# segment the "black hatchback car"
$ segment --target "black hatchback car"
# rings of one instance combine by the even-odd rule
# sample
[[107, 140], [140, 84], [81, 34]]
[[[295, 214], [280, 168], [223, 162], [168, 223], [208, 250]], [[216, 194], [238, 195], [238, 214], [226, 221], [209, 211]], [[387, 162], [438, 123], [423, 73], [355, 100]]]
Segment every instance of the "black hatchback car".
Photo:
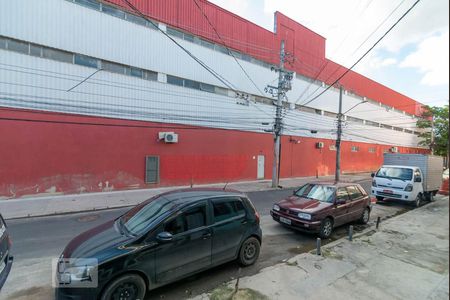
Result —
[[[256, 261], [259, 255], [262, 237], [259, 216], [249, 199], [243, 194], [237, 191], [214, 189], [186, 189], [161, 194], [141, 203], [118, 218], [110, 221], [81, 234], [73, 239], [66, 247], [59, 260], [71, 261], [67, 270], [76, 270], [59, 283], [55, 291], [56, 299], [100, 299], [104, 300], [115, 299], [143, 299], [147, 291], [232, 260], [237, 260], [243, 266], [251, 265]], [[94, 287], [86, 288], [78, 287], [77, 283], [90, 281], [95, 277], [98, 284]], [[82, 263], [77, 264], [78, 259], [94, 259], [98, 262], [98, 266], [87, 266]]]
[[11, 254], [11, 242], [9, 234], [7, 228], [7, 226], [3, 218], [0, 213], [0, 291], [3, 286], [10, 272], [12, 265], [13, 261], [13, 257]]

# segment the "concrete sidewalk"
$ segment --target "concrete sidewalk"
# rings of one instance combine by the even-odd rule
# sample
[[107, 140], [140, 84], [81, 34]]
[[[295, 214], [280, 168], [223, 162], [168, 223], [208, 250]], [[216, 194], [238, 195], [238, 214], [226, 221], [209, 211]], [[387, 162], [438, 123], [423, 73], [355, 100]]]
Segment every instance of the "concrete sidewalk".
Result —
[[378, 230], [370, 229], [354, 238], [352, 242], [342, 239], [322, 247], [322, 256], [315, 255], [315, 250], [310, 253], [305, 253], [292, 258], [285, 262], [262, 270], [256, 275], [240, 278], [238, 285], [235, 280], [219, 287], [210, 293], [198, 296], [192, 299], [334, 299], [449, 299], [449, 198], [438, 195], [435, 202], [381, 223]]
[[[133, 206], [151, 197], [161, 193], [175, 189], [186, 188], [190, 186], [177, 186], [175, 187], [169, 187], [149, 189], [129, 190], [118, 191], [67, 195], [53, 195], [42, 197], [36, 197], [2, 200], [0, 200], [0, 211], [5, 219], [29, 217], [88, 211], [129, 206]], [[259, 181], [236, 182], [227, 184], [227, 188], [234, 189], [244, 192], [271, 190], [271, 180], [261, 180]], [[280, 185], [284, 188], [296, 187], [310, 181], [322, 181], [333, 180], [335, 176], [326, 176], [324, 177], [307, 177], [283, 179], [280, 180]], [[341, 175], [341, 180], [356, 182], [370, 179], [369, 173], [353, 174]], [[219, 184], [196, 185], [193, 187], [214, 187], [223, 188], [226, 183], [217, 183]]]

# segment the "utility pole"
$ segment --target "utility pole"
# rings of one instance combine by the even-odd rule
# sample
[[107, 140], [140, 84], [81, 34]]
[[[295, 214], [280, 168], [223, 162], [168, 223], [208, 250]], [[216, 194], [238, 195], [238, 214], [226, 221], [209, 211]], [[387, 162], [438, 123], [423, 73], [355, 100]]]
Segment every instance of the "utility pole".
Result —
[[340, 179], [340, 153], [341, 147], [342, 127], [343, 116], [342, 111], [342, 102], [343, 88], [344, 87], [340, 86], [339, 95], [339, 109], [337, 119], [338, 117], [337, 124], [337, 129], [336, 150], [336, 163], [335, 178], [335, 182], [338, 182]]
[[272, 187], [276, 189], [279, 185], [280, 165], [281, 135], [283, 126], [282, 119], [282, 107], [283, 109], [282, 101], [285, 96], [285, 93], [292, 88], [291, 83], [293, 76], [293, 72], [287, 71], [284, 68], [284, 64], [290, 54], [285, 54], [285, 42], [286, 41], [282, 40], [280, 50], [280, 64], [278, 68], [272, 67], [272, 70], [279, 73], [278, 82], [278, 86], [266, 86], [265, 91], [266, 92], [277, 98], [274, 104], [276, 107], [276, 112], [274, 125], [273, 129], [264, 131], [268, 132], [272, 132], [274, 135], [274, 153], [272, 175]]
[[280, 56], [280, 60], [279, 73], [277, 95], [276, 110], [276, 114], [274, 128], [274, 156], [273, 160], [272, 181], [272, 188], [277, 188], [279, 184], [279, 175], [278, 168], [279, 170], [280, 150], [280, 144], [282, 125], [282, 120], [281, 116], [282, 104], [283, 91], [282, 87], [284, 78], [284, 61], [285, 55], [284, 51], [285, 43], [283, 39], [281, 42]]

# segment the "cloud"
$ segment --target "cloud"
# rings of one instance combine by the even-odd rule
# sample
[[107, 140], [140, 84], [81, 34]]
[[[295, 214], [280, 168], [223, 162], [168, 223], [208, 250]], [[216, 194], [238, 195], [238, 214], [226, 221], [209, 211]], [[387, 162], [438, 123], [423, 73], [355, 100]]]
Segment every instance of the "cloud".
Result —
[[387, 58], [383, 60], [382, 60], [380, 65], [384, 67], [394, 65], [398, 62], [397, 61], [395, 58]]
[[407, 68], [416, 68], [423, 76], [420, 83], [424, 85], [433, 86], [444, 85], [449, 83], [449, 30], [445, 32], [428, 38], [424, 40], [418, 45], [417, 50], [410, 54], [400, 63], [400, 67]]

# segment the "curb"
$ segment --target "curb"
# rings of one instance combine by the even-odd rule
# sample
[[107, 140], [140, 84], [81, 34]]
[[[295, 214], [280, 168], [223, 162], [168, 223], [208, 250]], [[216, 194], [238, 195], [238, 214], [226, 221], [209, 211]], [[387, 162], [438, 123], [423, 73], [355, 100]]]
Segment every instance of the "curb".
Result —
[[[146, 191], [150, 192], [154, 189], [135, 189], [131, 190], [125, 190], [119, 191], [79, 194], [57, 195], [53, 197], [49, 196], [40, 197], [20, 198], [5, 200], [0, 200], [0, 207], [3, 207], [3, 210], [8, 210], [8, 203], [13, 204], [27, 206], [27, 202], [39, 203], [40, 200], [43, 205], [51, 205], [53, 200], [54, 201], [60, 200], [58, 203], [64, 202], [64, 198], [79, 197], [87, 197], [86, 199], [78, 199], [78, 201], [92, 201], [89, 197], [95, 197], [95, 195], [104, 196], [109, 194], [122, 193], [144, 192]], [[10, 218], [6, 213], [3, 217], [7, 220], [41, 217], [45, 217], [72, 214], [93, 212], [98, 211], [128, 207], [132, 207], [147, 199], [147, 198], [141, 200], [131, 201], [122, 204], [118, 203], [116, 205], [106, 206], [107, 205], [87, 208], [81, 208], [78, 210], [73, 209], [69, 206], [67, 206], [67, 210], [46, 212], [39, 212], [35, 213], [25, 211], [14, 214], [14, 212]], [[257, 186], [260, 182], [268, 183], [269, 181], [246, 181], [230, 183], [230, 189], [234, 189], [233, 188], [233, 184], [238, 185], [253, 184], [249, 191], [245, 191], [242, 193], [249, 193], [293, 189], [302, 182], [292, 186], [287, 182], [288, 186], [281, 186], [277, 188], [273, 188], [269, 186], [265, 187]], [[314, 181], [318, 182], [323, 181], [330, 181], [329, 175], [324, 178], [304, 177], [292, 178], [293, 181]], [[174, 187], [164, 187], [159, 191], [155, 191], [156, 195], [167, 191], [179, 189], [189, 188], [189, 186], [176, 186]], [[207, 184], [198, 186], [196, 187], [202, 188], [221, 186], [223, 184], [219, 183], [217, 184]], [[359, 178], [354, 180], [348, 180], [348, 182], [353, 182], [357, 183], [370, 180]], [[245, 186], [240, 188], [245, 190]], [[235, 189], [240, 189], [237, 186]], [[130, 202], [136, 202], [131, 204]]]

